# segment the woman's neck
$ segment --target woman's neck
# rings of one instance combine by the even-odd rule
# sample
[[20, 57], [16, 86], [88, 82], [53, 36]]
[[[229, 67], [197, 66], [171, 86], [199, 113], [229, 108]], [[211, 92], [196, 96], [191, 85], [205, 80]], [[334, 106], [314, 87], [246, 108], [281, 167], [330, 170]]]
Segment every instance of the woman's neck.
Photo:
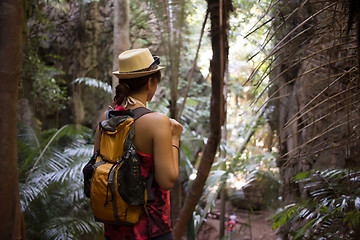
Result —
[[125, 108], [129, 108], [130, 109], [140, 107], [146, 107], [146, 100], [145, 100], [138, 96], [133, 95], [128, 97], [127, 96], [126, 104]]

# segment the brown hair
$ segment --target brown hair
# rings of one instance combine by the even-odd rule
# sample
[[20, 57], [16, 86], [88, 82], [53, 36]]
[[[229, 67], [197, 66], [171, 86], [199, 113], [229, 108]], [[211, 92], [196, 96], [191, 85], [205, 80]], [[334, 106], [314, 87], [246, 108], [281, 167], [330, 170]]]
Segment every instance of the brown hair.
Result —
[[158, 71], [154, 73], [146, 76], [136, 78], [128, 79], [119, 79], [119, 84], [116, 86], [114, 99], [113, 99], [116, 103], [116, 105], [121, 105], [126, 97], [128, 97], [131, 93], [136, 92], [140, 90], [146, 85], [150, 78], [155, 79], [159, 82], [161, 78], [161, 73], [162, 72]]

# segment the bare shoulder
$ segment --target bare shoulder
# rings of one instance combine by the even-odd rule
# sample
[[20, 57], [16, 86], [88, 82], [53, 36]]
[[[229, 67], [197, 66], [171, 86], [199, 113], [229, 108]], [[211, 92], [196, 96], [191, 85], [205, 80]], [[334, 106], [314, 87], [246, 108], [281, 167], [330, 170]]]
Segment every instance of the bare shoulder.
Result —
[[169, 118], [164, 114], [157, 112], [152, 112], [146, 115], [144, 116], [146, 116], [150, 119], [156, 120], [159, 121], [169, 121]]
[[169, 118], [164, 114], [157, 112], [152, 112], [150, 113], [145, 115], [141, 118], [139, 120], [141, 119], [146, 120], [149, 124], [154, 123], [165, 123], [170, 122]]
[[147, 114], [138, 119], [137, 122], [144, 126], [145, 128], [149, 129], [158, 130], [162, 128], [165, 128], [170, 127], [170, 119], [165, 115], [161, 113], [157, 112], [153, 112], [148, 114]]

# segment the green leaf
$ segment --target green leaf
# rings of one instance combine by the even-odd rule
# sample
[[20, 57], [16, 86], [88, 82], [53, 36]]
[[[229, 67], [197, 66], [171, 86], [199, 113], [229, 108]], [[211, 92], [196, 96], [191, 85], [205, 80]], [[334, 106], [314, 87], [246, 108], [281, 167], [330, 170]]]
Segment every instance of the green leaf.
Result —
[[285, 206], [283, 210], [277, 213], [273, 216], [271, 218], [274, 223], [272, 228], [275, 229], [282, 226], [290, 220], [293, 214], [294, 214], [298, 207], [298, 205], [294, 203], [295, 204], [290, 204], [286, 206]]
[[316, 220], [317, 219], [312, 219], [314, 220], [311, 220], [307, 223], [299, 230], [296, 233], [294, 237], [294, 239], [298, 240], [303, 239], [304, 239], [305, 234], [308, 229], [309, 231], [309, 228], [313, 225]]
[[309, 177], [310, 175], [310, 171], [305, 171], [307, 172], [303, 172], [298, 174], [294, 177], [293, 176], [293, 181], [298, 182], [301, 180], [303, 180]]

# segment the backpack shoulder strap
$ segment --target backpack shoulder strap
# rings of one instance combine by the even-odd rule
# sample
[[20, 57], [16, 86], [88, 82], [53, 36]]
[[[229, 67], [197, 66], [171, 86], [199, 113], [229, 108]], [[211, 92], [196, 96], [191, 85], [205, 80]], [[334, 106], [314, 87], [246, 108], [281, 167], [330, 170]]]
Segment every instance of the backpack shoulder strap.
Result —
[[136, 120], [142, 116], [146, 114], [151, 113], [152, 111], [144, 107], [138, 107], [140, 108], [133, 109], [134, 119]]

